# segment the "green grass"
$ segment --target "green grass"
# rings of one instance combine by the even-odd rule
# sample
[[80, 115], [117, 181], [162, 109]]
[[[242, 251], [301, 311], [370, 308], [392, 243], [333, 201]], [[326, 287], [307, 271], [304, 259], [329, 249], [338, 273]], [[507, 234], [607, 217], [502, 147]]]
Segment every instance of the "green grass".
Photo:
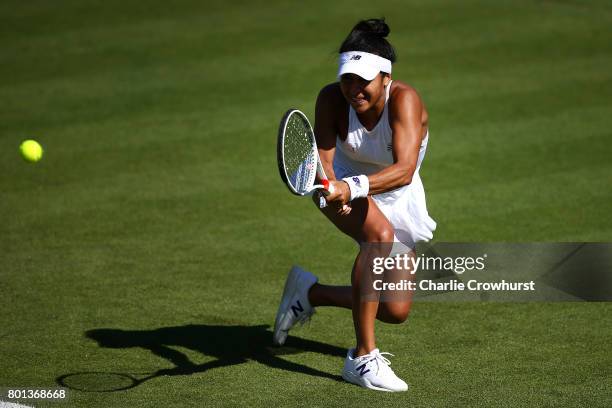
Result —
[[[287, 268], [296, 262], [317, 273], [324, 282], [347, 283], [355, 247], [327, 223], [306, 200], [289, 197], [276, 172], [275, 151], [277, 123], [284, 110], [293, 105], [312, 114], [318, 89], [335, 78], [335, 50], [357, 18], [386, 15], [392, 29], [391, 40], [400, 55], [393, 76], [417, 87], [430, 113], [431, 143], [422, 170], [431, 215], [438, 221], [437, 241], [511, 242], [612, 241], [612, 120], [612, 7], [606, 2], [543, 1], [539, 2], [438, 2], [320, 2], [304, 4], [275, 2], [166, 2], [4, 1], [0, 10], [0, 387], [52, 387], [60, 375], [79, 372], [149, 373], [175, 366], [170, 360], [141, 347], [103, 348], [85, 334], [103, 328], [139, 332], [184, 354], [196, 365], [214, 361], [214, 350], [241, 350], [246, 362], [206, 371], [156, 377], [130, 390], [107, 393], [71, 392], [69, 406], [337, 406], [375, 404], [406, 406], [609, 406], [612, 358], [607, 348], [612, 327], [609, 303], [502, 304], [498, 303], [416, 303], [408, 323], [398, 326], [378, 324], [380, 348], [396, 353], [392, 366], [413, 388], [402, 395], [380, 395], [335, 380], [343, 361], [339, 351], [352, 345], [352, 323], [348, 311], [321, 308], [309, 328], [295, 332], [286, 351], [271, 351], [262, 325], [272, 323]], [[17, 156], [20, 141], [27, 138], [39, 139], [47, 153], [37, 165], [26, 164]]]

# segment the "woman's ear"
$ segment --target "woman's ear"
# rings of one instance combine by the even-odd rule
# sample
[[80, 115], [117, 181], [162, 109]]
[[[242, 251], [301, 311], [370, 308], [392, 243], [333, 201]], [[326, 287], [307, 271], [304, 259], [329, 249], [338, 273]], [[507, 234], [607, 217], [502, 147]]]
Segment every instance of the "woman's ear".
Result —
[[383, 76], [383, 85], [386, 87], [389, 83], [391, 80], [391, 75], [386, 73]]

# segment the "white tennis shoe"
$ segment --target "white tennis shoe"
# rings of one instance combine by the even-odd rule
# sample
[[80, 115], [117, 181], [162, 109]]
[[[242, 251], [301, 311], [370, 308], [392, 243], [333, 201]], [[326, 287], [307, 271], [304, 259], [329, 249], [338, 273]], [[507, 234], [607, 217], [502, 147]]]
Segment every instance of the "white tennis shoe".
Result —
[[308, 294], [309, 290], [319, 279], [311, 273], [304, 270], [297, 266], [293, 266], [289, 272], [285, 285], [279, 308], [276, 316], [273, 337], [273, 343], [280, 346], [284, 344], [290, 329], [298, 323], [304, 324], [315, 312], [308, 299]]
[[342, 376], [346, 381], [366, 388], [380, 391], [395, 392], [407, 391], [408, 385], [396, 375], [390, 367], [390, 361], [382, 355], [389, 355], [394, 356], [390, 353], [382, 353], [377, 349], [373, 349], [369, 354], [357, 357], [353, 357], [355, 349], [349, 349], [344, 365]]

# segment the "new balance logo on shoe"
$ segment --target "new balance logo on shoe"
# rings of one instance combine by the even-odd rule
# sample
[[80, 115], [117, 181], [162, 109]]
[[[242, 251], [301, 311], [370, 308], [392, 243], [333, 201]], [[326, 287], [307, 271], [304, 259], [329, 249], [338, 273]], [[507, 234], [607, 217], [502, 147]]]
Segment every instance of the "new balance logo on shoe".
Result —
[[297, 306], [291, 306], [291, 310], [293, 311], [295, 317], [298, 317], [299, 313], [300, 312], [304, 312], [304, 309], [299, 300], [297, 301], [296, 302]]
[[363, 364], [357, 367], [356, 368], [355, 370], [359, 372], [360, 376], [362, 376], [368, 372], [370, 371], [370, 369], [366, 369], [366, 364], [368, 363], [363, 363]]

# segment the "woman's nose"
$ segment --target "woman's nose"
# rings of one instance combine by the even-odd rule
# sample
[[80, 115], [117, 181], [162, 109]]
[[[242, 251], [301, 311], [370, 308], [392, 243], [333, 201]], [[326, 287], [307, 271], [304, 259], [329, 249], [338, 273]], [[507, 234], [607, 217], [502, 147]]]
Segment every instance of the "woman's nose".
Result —
[[354, 96], [362, 92], [363, 88], [361, 84], [359, 82], [355, 81], [351, 86], [351, 94]]

